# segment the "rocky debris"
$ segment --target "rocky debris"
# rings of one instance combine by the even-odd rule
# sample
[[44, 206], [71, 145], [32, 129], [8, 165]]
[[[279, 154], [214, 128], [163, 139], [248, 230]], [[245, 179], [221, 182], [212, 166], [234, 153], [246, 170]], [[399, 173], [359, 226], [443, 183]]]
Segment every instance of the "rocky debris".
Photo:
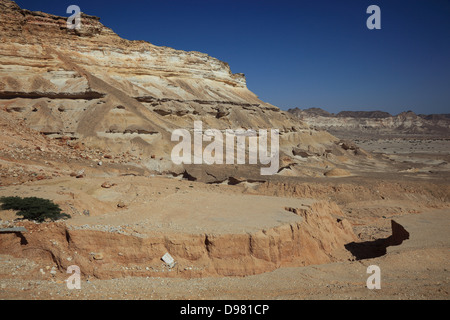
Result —
[[107, 189], [112, 188], [112, 187], [117, 185], [117, 184], [109, 182], [104, 182], [101, 186], [102, 188], [106, 188]]
[[293, 148], [292, 152], [294, 156], [299, 156], [305, 158], [310, 157], [313, 155], [306, 150], [296, 147], [294, 148]]
[[84, 178], [85, 176], [85, 170], [83, 169], [79, 171], [75, 174], [75, 176], [77, 179], [80, 178]]
[[359, 149], [359, 148], [354, 142], [347, 140], [340, 140], [338, 143], [339, 147], [340, 146], [345, 150], [350, 150], [355, 151]]
[[[23, 120], [12, 115], [6, 113], [0, 109], [0, 132], [2, 136], [0, 143], [0, 186], [7, 186], [13, 184], [21, 184], [27, 182], [50, 179], [66, 175], [77, 176], [78, 171], [67, 168], [67, 164], [76, 164], [69, 166], [78, 168], [91, 166], [96, 163], [95, 159], [100, 159], [106, 150], [92, 149], [85, 146], [82, 148], [76, 148], [73, 140], [67, 137], [60, 138], [51, 138], [27, 127]], [[106, 159], [107, 165], [114, 163], [125, 165], [133, 161], [135, 163], [141, 161], [142, 157], [138, 157], [126, 152], [118, 152], [113, 159]]]
[[300, 216], [304, 216], [307, 212], [307, 209], [299, 208], [297, 208], [285, 207], [285, 210], [293, 213]]
[[49, 272], [51, 275], [55, 276], [57, 273], [57, 268], [53, 266]]
[[96, 260], [103, 260], [104, 258], [104, 257], [103, 253], [91, 253], [93, 259]]

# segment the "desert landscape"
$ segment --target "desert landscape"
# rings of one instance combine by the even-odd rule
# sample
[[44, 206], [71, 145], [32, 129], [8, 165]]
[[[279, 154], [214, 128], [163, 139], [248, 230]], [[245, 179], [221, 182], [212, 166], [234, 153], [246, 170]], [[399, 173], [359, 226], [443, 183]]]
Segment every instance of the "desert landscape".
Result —
[[[33, 197], [51, 200], [70, 218], [43, 222], [20, 218], [15, 210], [0, 210], [0, 299], [41, 300], [89, 299], [174, 300], [423, 299], [448, 299], [450, 288], [450, 121], [448, 115], [418, 115], [408, 112], [395, 116], [378, 112], [360, 114], [349, 112], [337, 116], [318, 109], [284, 111], [261, 100], [247, 88], [244, 74], [233, 74], [228, 64], [203, 53], [177, 50], [141, 41], [125, 40], [101, 23], [99, 18], [82, 13], [83, 29], [66, 29], [67, 18], [21, 8], [13, 0], [0, 1], [0, 197]], [[172, 131], [182, 128], [194, 133], [194, 121], [202, 121], [204, 130], [275, 129], [279, 131], [279, 168], [274, 175], [260, 175], [261, 164], [174, 164], [170, 155], [177, 142], [171, 139]], [[367, 268], [374, 265], [381, 269], [381, 289], [369, 289]], [[80, 267], [81, 289], [68, 289], [70, 266]]]

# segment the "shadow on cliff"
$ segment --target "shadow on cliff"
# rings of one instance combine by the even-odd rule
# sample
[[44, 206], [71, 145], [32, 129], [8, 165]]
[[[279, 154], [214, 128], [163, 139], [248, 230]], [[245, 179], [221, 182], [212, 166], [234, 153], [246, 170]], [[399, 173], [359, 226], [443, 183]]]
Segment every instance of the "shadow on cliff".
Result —
[[385, 255], [387, 252], [387, 247], [392, 246], [397, 246], [402, 244], [404, 240], [409, 239], [409, 233], [399, 224], [391, 219], [392, 235], [386, 238], [374, 240], [375, 241], [356, 242], [352, 242], [345, 245], [345, 248], [358, 260], [369, 259], [379, 257]]

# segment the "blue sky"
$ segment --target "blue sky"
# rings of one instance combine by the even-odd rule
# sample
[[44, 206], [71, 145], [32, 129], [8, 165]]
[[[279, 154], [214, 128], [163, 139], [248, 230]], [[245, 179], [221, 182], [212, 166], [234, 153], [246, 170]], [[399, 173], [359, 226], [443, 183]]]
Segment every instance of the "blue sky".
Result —
[[[271, 103], [285, 110], [294, 107], [302, 108], [319, 107], [331, 112], [346, 110], [382, 110], [394, 114], [411, 109], [417, 113], [450, 113], [450, 0], [298, 0], [294, 1], [276, 0], [160, 0], [156, 1], [54, 0], [16, 0], [22, 8], [66, 16], [66, 8], [72, 4], [78, 5], [83, 12], [100, 17], [103, 24], [111, 28], [122, 37], [131, 40], [146, 40], [156, 45], [167, 46], [183, 50], [203, 52], [229, 63], [233, 72], [246, 74], [248, 87], [264, 101]], [[367, 7], [373, 4], [381, 8], [381, 30], [369, 30], [365, 25], [370, 15], [366, 13]]]

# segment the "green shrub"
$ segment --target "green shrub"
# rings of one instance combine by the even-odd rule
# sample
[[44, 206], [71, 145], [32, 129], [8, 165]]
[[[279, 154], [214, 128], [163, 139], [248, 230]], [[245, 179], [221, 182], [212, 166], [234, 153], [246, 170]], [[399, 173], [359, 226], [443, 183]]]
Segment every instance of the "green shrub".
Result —
[[25, 219], [32, 220], [39, 222], [43, 222], [47, 219], [54, 221], [59, 219], [70, 218], [69, 214], [62, 213], [58, 205], [49, 200], [40, 198], [32, 197], [23, 198], [17, 197], [4, 197], [0, 199], [1, 209], [6, 210], [17, 210], [16, 215], [21, 216]]

